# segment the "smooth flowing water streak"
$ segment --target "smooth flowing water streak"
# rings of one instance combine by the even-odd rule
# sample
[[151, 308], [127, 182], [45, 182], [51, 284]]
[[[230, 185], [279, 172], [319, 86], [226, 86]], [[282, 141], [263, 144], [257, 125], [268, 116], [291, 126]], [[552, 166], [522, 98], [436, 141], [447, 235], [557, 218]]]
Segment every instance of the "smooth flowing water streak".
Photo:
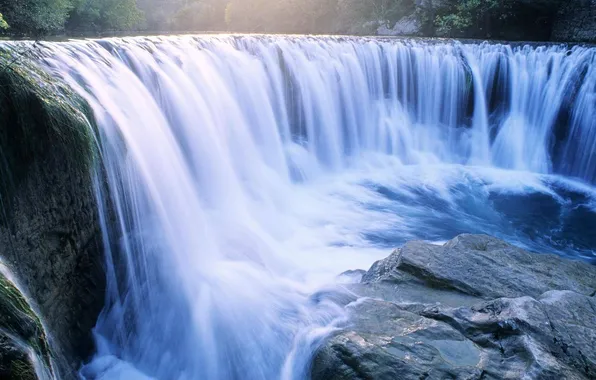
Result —
[[[108, 284], [106, 305], [95, 330], [99, 352], [80, 372], [88, 379], [307, 379], [311, 356], [322, 339], [345, 322], [345, 312], [320, 290], [344, 269], [367, 268], [374, 260], [389, 254], [388, 248], [411, 238], [446, 240], [461, 232], [488, 232], [533, 249], [592, 259], [596, 245], [588, 226], [596, 220], [594, 146], [596, 142], [596, 48], [555, 46], [543, 47], [331, 37], [209, 35], [112, 39], [43, 43], [34, 51], [49, 71], [66, 79], [92, 105], [98, 127], [102, 162], [96, 188], [105, 237]], [[580, 182], [559, 175], [575, 176]]]

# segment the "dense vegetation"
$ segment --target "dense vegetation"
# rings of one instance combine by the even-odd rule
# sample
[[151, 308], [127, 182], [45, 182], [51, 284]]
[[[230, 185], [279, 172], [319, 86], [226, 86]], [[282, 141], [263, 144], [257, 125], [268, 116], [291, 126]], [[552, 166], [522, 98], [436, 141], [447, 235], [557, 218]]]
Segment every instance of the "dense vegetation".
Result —
[[81, 32], [122, 31], [189, 31], [193, 30], [216, 31], [297, 33], [330, 33], [375, 34], [379, 26], [391, 28], [398, 20], [408, 17], [419, 26], [417, 34], [431, 36], [514, 38], [516, 33], [532, 38], [548, 38], [550, 24], [553, 16], [563, 0], [0, 0], [0, 29], [9, 34], [38, 35]]
[[0, 26], [4, 23], [4, 32], [16, 35], [31, 35], [35, 36], [80, 30], [90, 31], [105, 30], [130, 30], [138, 27], [143, 20], [143, 14], [138, 8], [135, 0], [0, 0], [0, 10], [3, 16]]

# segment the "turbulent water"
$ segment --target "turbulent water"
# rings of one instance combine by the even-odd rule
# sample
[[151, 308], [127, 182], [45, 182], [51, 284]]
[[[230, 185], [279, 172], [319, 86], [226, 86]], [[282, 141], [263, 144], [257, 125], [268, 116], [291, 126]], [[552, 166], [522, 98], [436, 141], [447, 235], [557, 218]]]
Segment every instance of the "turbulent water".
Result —
[[596, 237], [590, 229], [596, 222], [596, 79], [596, 48], [542, 47], [322, 37], [246, 36], [180, 36], [44, 43], [35, 49], [46, 67], [63, 78], [88, 99], [95, 112], [104, 173], [108, 179], [107, 187], [98, 181], [97, 192], [108, 250], [108, 289], [106, 305], [95, 330], [99, 351], [80, 371], [87, 379], [307, 379], [312, 353], [323, 338], [345, 322], [344, 311], [328, 299], [310, 296], [322, 287], [331, 287], [336, 275], [346, 269], [366, 268], [407, 239], [446, 240], [461, 232], [489, 233], [534, 250], [594, 261]]

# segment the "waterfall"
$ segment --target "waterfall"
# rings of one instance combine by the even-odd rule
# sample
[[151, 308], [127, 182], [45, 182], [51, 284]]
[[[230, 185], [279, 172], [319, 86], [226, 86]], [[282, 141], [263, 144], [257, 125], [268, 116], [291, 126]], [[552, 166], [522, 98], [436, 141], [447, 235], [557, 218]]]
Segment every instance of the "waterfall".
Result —
[[[87, 99], [95, 113], [102, 165], [98, 170], [97, 193], [105, 240], [108, 283], [105, 308], [96, 326], [97, 354], [80, 372], [89, 379], [307, 379], [311, 357], [319, 342], [345, 322], [346, 314], [325, 291], [343, 269], [367, 268], [374, 260], [388, 255], [388, 248], [408, 238], [443, 239], [456, 232], [491, 232], [530, 247], [591, 258], [596, 241], [576, 238], [558, 217], [576, 218], [578, 208], [593, 219], [596, 198], [590, 184], [596, 180], [596, 49], [584, 47], [528, 46], [335, 37], [200, 35], [196, 36], [148, 37], [40, 43], [35, 52], [50, 72], [61, 77]], [[538, 228], [523, 218], [522, 211], [540, 201], [535, 209], [547, 214]], [[577, 195], [572, 206], [567, 200], [571, 192]]]

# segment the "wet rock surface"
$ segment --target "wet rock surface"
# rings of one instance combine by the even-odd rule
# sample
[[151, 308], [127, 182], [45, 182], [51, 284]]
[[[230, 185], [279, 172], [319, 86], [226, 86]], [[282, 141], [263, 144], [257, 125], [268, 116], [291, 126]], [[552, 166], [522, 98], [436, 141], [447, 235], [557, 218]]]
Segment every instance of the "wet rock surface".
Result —
[[90, 182], [85, 183], [83, 174], [77, 179], [67, 163], [47, 160], [53, 168], [64, 168], [51, 173], [39, 171], [31, 177], [26, 189], [14, 201], [12, 208], [13, 214], [8, 224], [0, 227], [0, 245], [3, 249], [2, 259], [27, 290], [48, 328], [54, 352], [62, 365], [60, 369], [66, 379], [71, 377], [82, 362], [93, 350], [91, 331], [103, 306], [105, 291], [105, 275], [103, 269], [101, 234], [97, 222], [96, 208]]
[[565, 260], [556, 256], [531, 253], [485, 235], [461, 235], [441, 246], [420, 242], [410, 242], [387, 258], [374, 264], [364, 276], [360, 284], [346, 285], [346, 290], [353, 297], [345, 302], [350, 319], [346, 327], [323, 344], [315, 358], [312, 371], [314, 379], [570, 379], [594, 379], [596, 375], [596, 267], [586, 263]]
[[0, 272], [0, 379], [15, 380], [32, 380], [40, 378], [51, 378], [54, 374], [49, 344], [43, 327], [39, 318], [33, 310], [25, 297], [17, 287]]
[[[3, 84], [0, 89], [0, 190], [0, 259], [27, 293], [48, 330], [48, 340], [62, 378], [74, 378], [81, 363], [93, 350], [92, 329], [102, 308], [105, 294], [105, 275], [103, 269], [103, 248], [92, 178], [92, 164], [94, 152], [92, 148], [92, 130], [85, 117], [83, 101], [56, 78], [50, 78], [26, 58], [36, 50], [32, 46], [30, 52], [15, 52], [0, 49], [0, 80]], [[0, 318], [0, 331], [7, 328]], [[1, 345], [0, 356], [4, 352]]]

